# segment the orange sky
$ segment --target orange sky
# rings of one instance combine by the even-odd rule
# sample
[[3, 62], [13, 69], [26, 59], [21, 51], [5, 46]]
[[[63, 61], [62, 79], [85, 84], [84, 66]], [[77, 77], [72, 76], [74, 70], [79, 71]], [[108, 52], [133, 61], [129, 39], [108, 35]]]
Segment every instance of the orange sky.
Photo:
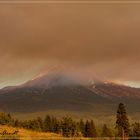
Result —
[[75, 67], [83, 76], [83, 69], [88, 71], [86, 74], [88, 75], [92, 73], [102, 79], [139, 82], [140, 80], [140, 62], [139, 64], [140, 56], [140, 4], [120, 4], [122, 3], [114, 4], [79, 4], [81, 3], [75, 4], [74, 3], [68, 4], [19, 4], [0, 4], [0, 78], [0, 87], [21, 83], [32, 78], [52, 65], [61, 64], [66, 64], [70, 67]]

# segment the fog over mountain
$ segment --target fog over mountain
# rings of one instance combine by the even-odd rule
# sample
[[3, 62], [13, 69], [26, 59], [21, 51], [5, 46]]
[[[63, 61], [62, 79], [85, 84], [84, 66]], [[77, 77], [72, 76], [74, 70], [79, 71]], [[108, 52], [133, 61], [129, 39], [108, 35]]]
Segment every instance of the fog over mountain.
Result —
[[107, 81], [102, 81], [96, 78], [92, 77], [88, 79], [76, 75], [77, 77], [71, 73], [65, 72], [65, 67], [61, 68], [56, 66], [55, 68], [48, 70], [40, 75], [18, 86], [14, 86], [6, 87], [0, 90], [0, 111], [9, 112], [17, 116], [23, 117], [25, 115], [26, 117], [35, 116], [32, 114], [38, 114], [39, 116], [43, 116], [48, 113], [55, 115], [58, 117], [65, 115], [69, 113], [75, 118], [83, 118], [87, 117], [88, 118], [98, 116], [110, 116], [114, 115], [117, 105], [121, 102], [125, 103], [129, 109], [129, 114], [134, 120], [139, 120], [140, 112], [139, 108], [140, 104], [140, 88], [133, 88], [126, 86], [117, 84]]
[[[74, 67], [77, 69], [77, 73], [81, 73], [81, 75], [91, 75], [92, 72], [97, 77], [103, 79], [118, 81], [125, 83], [139, 83], [140, 79], [139, 75], [140, 67], [139, 63], [140, 55], [140, 42], [139, 38], [140, 34], [140, 5], [136, 3], [131, 4], [129, 3], [120, 3], [116, 4], [110, 3], [106, 4], [102, 3], [98, 4], [66, 4], [62, 3], [56, 4], [40, 4], [18, 4], [20, 3], [12, 4], [4, 3], [0, 5], [0, 72], [0, 87], [4, 87], [10, 85], [20, 84], [31, 79], [35, 76], [44, 71], [53, 65], [60, 64], [66, 64], [70, 67]], [[86, 72], [82, 72], [84, 68]]]

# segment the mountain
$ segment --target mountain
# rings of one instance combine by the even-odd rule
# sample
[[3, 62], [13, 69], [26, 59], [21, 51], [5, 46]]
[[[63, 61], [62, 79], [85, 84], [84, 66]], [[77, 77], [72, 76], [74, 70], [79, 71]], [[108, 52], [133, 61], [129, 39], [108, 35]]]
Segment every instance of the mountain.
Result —
[[7, 87], [0, 90], [0, 111], [9, 112], [19, 114], [25, 114], [41, 112], [50, 112], [54, 114], [58, 115], [62, 113], [69, 112], [73, 114], [81, 114], [84, 116], [91, 115], [89, 116], [108, 115], [113, 115], [116, 113], [116, 109], [119, 103], [122, 102], [126, 104], [129, 109], [129, 113], [133, 115], [136, 114], [138, 119], [140, 115], [140, 108], [139, 110], [140, 102], [140, 88], [134, 88], [116, 84], [115, 83], [107, 82], [100, 81], [96, 79], [91, 82], [91, 80], [84, 82], [79, 77], [79, 79], [74, 76], [58, 71], [56, 72], [52, 72], [48, 72], [37, 77], [19, 86]]

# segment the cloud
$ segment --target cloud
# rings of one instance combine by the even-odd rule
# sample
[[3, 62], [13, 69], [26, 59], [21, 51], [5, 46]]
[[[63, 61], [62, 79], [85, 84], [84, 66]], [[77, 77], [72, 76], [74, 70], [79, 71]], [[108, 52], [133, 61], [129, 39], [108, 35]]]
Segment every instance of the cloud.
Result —
[[1, 67], [0, 69], [1, 83], [7, 81], [18, 83], [20, 81], [24, 81], [32, 77], [48, 66], [53, 64], [62, 63], [75, 67], [78, 67], [82, 69], [91, 69], [92, 72], [100, 77], [107, 79], [115, 79], [139, 81], [140, 80], [139, 75], [140, 67], [139, 63], [140, 57], [140, 42], [139, 38], [140, 34], [140, 20], [139, 16], [140, 12], [140, 7], [136, 4], [65, 4], [4, 4], [0, 6], [0, 63]]

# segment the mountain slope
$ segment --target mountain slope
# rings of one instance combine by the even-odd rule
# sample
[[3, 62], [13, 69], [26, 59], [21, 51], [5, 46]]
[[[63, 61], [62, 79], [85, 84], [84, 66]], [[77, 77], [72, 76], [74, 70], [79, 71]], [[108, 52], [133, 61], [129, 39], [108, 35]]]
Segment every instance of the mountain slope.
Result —
[[76, 80], [76, 79], [67, 75], [60, 73], [53, 73], [49, 74], [43, 75], [29, 81], [22, 85], [13, 87], [8, 87], [0, 90], [0, 111], [3, 111], [15, 113], [31, 113], [43, 111], [47, 112], [48, 111], [58, 111], [62, 110], [63, 112], [67, 111], [76, 112], [82, 112], [83, 114], [89, 112], [89, 113], [93, 112], [95, 114], [101, 113], [108, 114], [112, 114], [116, 108], [117, 104], [121, 102], [126, 103], [129, 108], [130, 113], [137, 112], [140, 116], [140, 108], [139, 110], [140, 102], [140, 89], [134, 88], [129, 87], [112, 83], [107, 83], [99, 81], [94, 81], [94, 85], [87, 81], [87, 84], [83, 84], [80, 80]]

